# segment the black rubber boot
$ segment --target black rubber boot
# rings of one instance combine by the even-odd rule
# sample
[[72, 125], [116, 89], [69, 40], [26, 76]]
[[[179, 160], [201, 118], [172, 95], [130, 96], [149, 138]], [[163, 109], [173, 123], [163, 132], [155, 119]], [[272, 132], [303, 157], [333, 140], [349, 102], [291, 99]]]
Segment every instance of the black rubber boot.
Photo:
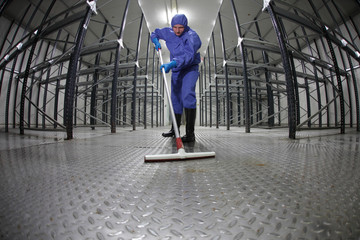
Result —
[[194, 142], [195, 140], [194, 128], [196, 115], [196, 109], [185, 109], [186, 125], [186, 135], [182, 137], [182, 142]]
[[[165, 137], [175, 137], [175, 133], [173, 125], [172, 126], [169, 132], [165, 133], [162, 133], [162, 136]], [[180, 133], [181, 117], [183, 115], [179, 114], [175, 114], [176, 121], [179, 131], [179, 135]]]

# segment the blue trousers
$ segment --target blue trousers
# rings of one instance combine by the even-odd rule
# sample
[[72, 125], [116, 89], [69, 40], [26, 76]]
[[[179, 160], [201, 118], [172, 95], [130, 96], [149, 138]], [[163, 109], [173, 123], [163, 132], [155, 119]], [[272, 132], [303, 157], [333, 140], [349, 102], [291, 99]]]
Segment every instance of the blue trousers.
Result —
[[198, 65], [195, 65], [191, 67], [177, 72], [172, 72], [171, 81], [171, 98], [175, 114], [183, 114], [183, 108], [196, 109], [196, 92], [195, 94], [196, 83], [199, 76]]

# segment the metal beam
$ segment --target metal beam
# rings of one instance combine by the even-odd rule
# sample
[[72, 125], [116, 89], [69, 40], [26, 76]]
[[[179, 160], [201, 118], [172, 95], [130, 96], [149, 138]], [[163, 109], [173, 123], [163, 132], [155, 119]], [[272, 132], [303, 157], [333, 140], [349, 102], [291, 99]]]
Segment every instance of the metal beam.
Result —
[[123, 14], [122, 21], [120, 29], [119, 36], [116, 47], [115, 57], [114, 68], [114, 72], [112, 82], [112, 91], [111, 95], [112, 99], [111, 104], [111, 116], [110, 118], [111, 132], [114, 133], [116, 132], [116, 121], [115, 117], [116, 113], [116, 93], [118, 77], [119, 67], [120, 54], [122, 46], [123, 37], [128, 11], [130, 0], [127, 0], [124, 12]]
[[81, 50], [84, 40], [86, 33], [87, 27], [89, 23], [92, 12], [90, 6], [87, 6], [86, 14], [80, 23], [76, 39], [76, 44], [71, 54], [69, 63], [68, 72], [66, 80], [66, 84], [64, 104], [64, 123], [66, 127], [67, 133], [67, 139], [73, 139], [73, 120], [74, 100], [76, 76], [78, 66], [78, 62], [80, 55]]
[[289, 134], [289, 138], [295, 139], [296, 135], [296, 122], [295, 103], [294, 88], [289, 57], [288, 52], [282, 31], [280, 27], [276, 13], [273, 10], [273, 5], [271, 1], [270, 3], [266, 8], [269, 14], [275, 31], [280, 48], [281, 52], [282, 60], [285, 72], [285, 79], [287, 83], [286, 87], [287, 91], [288, 114]]

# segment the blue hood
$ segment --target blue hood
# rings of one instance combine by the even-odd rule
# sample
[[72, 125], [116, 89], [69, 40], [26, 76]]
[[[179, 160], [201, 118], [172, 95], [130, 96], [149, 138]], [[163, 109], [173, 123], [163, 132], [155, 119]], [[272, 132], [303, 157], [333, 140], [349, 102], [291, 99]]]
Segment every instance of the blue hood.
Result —
[[183, 14], [176, 14], [172, 19], [171, 24], [172, 28], [173, 26], [179, 24], [184, 26], [185, 28], [185, 30], [188, 26], [188, 22], [187, 17]]

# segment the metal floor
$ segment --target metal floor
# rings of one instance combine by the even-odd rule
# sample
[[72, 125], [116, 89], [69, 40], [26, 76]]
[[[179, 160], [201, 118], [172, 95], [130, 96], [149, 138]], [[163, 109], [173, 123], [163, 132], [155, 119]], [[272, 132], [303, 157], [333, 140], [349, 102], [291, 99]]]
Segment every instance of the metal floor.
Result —
[[27, 130], [25, 136], [18, 135], [18, 129], [13, 129], [9, 134], [0, 129], [0, 238], [9, 240], [38, 239], [93, 239], [97, 240], [110, 239], [284, 239], [360, 239], [360, 134], [353, 129], [346, 129], [346, 135], [339, 134], [339, 130], [306, 131], [298, 132], [296, 141], [288, 139], [288, 129], [252, 129], [252, 133], [246, 135], [243, 128], [235, 128], [231, 130], [196, 127], [197, 140], [194, 145], [185, 144], [186, 152], [216, 151], [216, 158], [196, 160], [154, 163], [144, 163], [144, 155], [176, 152], [175, 140], [161, 138], [161, 132], [169, 129], [165, 128], [131, 130], [118, 128], [116, 134], [110, 134], [108, 129], [91, 130], [83, 128], [75, 129], [75, 139], [67, 141], [63, 132], [33, 131]]

